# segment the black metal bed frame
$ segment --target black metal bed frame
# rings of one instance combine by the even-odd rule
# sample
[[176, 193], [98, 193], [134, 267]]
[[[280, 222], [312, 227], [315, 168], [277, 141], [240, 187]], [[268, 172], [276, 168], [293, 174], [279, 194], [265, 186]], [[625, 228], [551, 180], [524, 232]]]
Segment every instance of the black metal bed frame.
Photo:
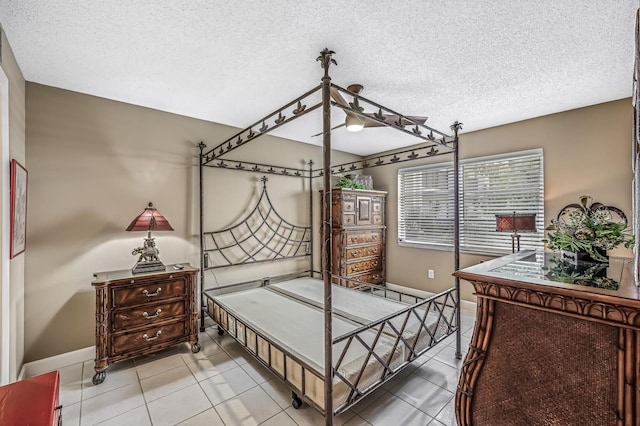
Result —
[[[333, 56], [335, 52], [325, 48], [317, 59], [324, 71], [320, 84], [214, 147], [205, 151], [206, 145], [200, 141], [200, 230], [201, 299], [202, 308], [200, 329], [204, 331], [204, 316], [207, 311], [205, 288], [205, 270], [209, 269], [205, 246], [205, 237], [210, 234], [203, 230], [204, 217], [203, 206], [204, 189], [203, 184], [203, 167], [214, 167], [232, 170], [257, 172], [309, 179], [310, 184], [313, 178], [322, 177], [325, 194], [324, 198], [322, 231], [324, 299], [325, 344], [324, 363], [324, 412], [327, 425], [332, 425], [336, 412], [333, 407], [333, 383], [335, 376], [349, 384], [345, 378], [337, 376], [333, 363], [333, 344], [346, 340], [351, 344], [358, 334], [358, 330], [336, 338], [332, 335], [331, 321], [333, 316], [331, 298], [332, 267], [331, 246], [331, 197], [327, 196], [331, 189], [331, 176], [335, 174], [447, 154], [453, 154], [454, 172], [454, 187], [459, 188], [459, 167], [458, 134], [463, 125], [456, 121], [450, 127], [454, 135], [449, 135], [413, 120], [388, 108], [332, 83], [329, 71], [331, 64], [338, 65]], [[255, 139], [316, 109], [322, 109], [323, 125], [323, 168], [313, 170], [313, 163], [309, 162], [309, 169], [302, 169], [234, 160], [222, 157]], [[415, 149], [402, 150], [389, 154], [368, 157], [362, 160], [331, 166], [331, 106], [340, 108], [351, 114], [374, 121], [417, 138], [426, 145]], [[455, 323], [447, 328], [456, 333], [456, 357], [461, 359], [460, 308], [460, 281], [456, 276], [454, 287], [438, 296], [446, 293], [454, 302]], [[459, 192], [454, 190], [454, 271], [459, 270]], [[355, 100], [347, 107], [331, 100], [331, 89], [347, 94]], [[312, 235], [309, 230], [310, 273], [313, 273]], [[322, 102], [308, 105], [311, 96], [320, 90]], [[385, 371], [389, 375], [381, 377], [382, 383], [397, 373], [386, 364]], [[256, 253], [245, 252], [244, 263], [255, 259]], [[388, 122], [384, 114], [393, 114], [400, 118], [394, 122]], [[378, 110], [373, 113], [365, 113], [362, 103]], [[363, 396], [362, 391], [352, 387], [352, 396]], [[312, 194], [310, 190], [310, 217], [313, 224]], [[387, 324], [389, 319], [382, 319], [374, 324]], [[410, 131], [403, 125], [408, 122], [413, 124]], [[248, 238], [255, 238], [255, 233], [251, 232]], [[430, 297], [424, 303], [434, 303]], [[352, 405], [360, 398], [355, 398], [348, 406]], [[267, 362], [258, 358], [265, 366], [271, 361]], [[400, 345], [401, 334], [395, 344]]]

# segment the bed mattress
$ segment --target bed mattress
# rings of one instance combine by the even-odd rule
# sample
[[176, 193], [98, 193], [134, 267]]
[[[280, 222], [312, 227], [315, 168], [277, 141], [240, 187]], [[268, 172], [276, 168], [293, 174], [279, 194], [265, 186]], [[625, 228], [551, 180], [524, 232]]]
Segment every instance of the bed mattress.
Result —
[[[364, 325], [399, 312], [410, 307], [407, 304], [332, 284], [332, 308], [334, 313], [355, 322]], [[433, 311], [428, 313], [424, 322], [429, 334], [421, 324], [425, 314], [425, 309], [416, 308], [413, 312], [401, 314], [389, 321], [396, 330], [400, 331], [408, 314], [407, 323], [402, 334], [404, 339], [409, 345], [413, 345], [416, 341], [414, 350], [418, 352], [432, 344], [433, 339], [430, 335], [434, 335], [436, 339], [445, 334], [447, 329], [446, 323], [441, 319], [439, 311]], [[324, 306], [324, 281], [308, 277], [304, 277], [269, 285], [272, 290], [320, 308]], [[445, 308], [445, 316], [451, 319], [454, 310], [450, 308]], [[395, 337], [396, 333], [391, 327], [386, 326], [384, 331]], [[406, 351], [408, 357], [410, 352]]]
[[[289, 353], [309, 366], [320, 376], [324, 377], [324, 313], [315, 307], [298, 301], [267, 288], [259, 288], [213, 297], [214, 301], [224, 310], [246, 326], [282, 348], [283, 352]], [[338, 370], [341, 375], [354, 383], [366, 361], [366, 366], [357, 388], [363, 390], [380, 378], [384, 371], [380, 363], [374, 357], [370, 356], [368, 350], [354, 340], [349, 346]], [[401, 364], [405, 360], [401, 344], [394, 349], [394, 341], [383, 334], [376, 343], [374, 350], [379, 357], [386, 360], [390, 359], [392, 368]], [[359, 328], [360, 324], [334, 316], [333, 321], [333, 337], [339, 336]], [[340, 406], [348, 396], [350, 388], [340, 379], [334, 378], [334, 406]], [[341, 356], [347, 343], [344, 341], [333, 345], [333, 360], [335, 365], [337, 358]], [[370, 346], [375, 341], [376, 333], [369, 331], [364, 331], [358, 335]]]

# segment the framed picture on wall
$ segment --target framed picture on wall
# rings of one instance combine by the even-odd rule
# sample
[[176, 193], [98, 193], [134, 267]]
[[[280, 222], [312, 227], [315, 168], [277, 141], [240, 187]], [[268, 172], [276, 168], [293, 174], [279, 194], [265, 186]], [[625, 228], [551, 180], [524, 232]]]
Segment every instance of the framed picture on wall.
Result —
[[10, 236], [10, 258], [13, 258], [25, 251], [26, 245], [27, 188], [28, 174], [26, 169], [13, 158], [10, 165]]

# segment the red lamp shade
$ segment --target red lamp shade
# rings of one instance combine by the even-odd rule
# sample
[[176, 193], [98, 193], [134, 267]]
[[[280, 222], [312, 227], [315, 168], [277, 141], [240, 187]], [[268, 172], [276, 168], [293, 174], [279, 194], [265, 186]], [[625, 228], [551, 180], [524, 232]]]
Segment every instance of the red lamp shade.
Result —
[[157, 211], [150, 201], [148, 207], [132, 221], [130, 225], [126, 229], [126, 231], [172, 231], [174, 230], [165, 217]]
[[525, 231], [536, 231], [536, 214], [519, 214], [513, 213], [511, 214], [503, 214], [505, 215], [496, 214], [496, 231], [508, 232]]
[[511, 236], [512, 240], [512, 252], [520, 251], [520, 235], [518, 231], [536, 231], [536, 213], [528, 213], [518, 214], [514, 212], [511, 214], [496, 214], [496, 231], [503, 232], [512, 232]]

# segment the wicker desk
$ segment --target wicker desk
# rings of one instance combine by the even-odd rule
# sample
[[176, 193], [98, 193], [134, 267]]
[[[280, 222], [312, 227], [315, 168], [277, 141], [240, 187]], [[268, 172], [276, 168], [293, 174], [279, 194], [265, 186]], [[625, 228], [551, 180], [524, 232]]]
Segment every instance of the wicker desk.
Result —
[[596, 280], [602, 285], [620, 284], [616, 290], [553, 281], [589, 274], [588, 265], [582, 265], [578, 271], [557, 267], [564, 265], [555, 254], [530, 251], [523, 251], [461, 270], [453, 274], [473, 284], [478, 300], [477, 319], [470, 347], [461, 372], [456, 398], [456, 415], [459, 425], [640, 425], [640, 295], [634, 284], [631, 259], [611, 258], [609, 265]]

